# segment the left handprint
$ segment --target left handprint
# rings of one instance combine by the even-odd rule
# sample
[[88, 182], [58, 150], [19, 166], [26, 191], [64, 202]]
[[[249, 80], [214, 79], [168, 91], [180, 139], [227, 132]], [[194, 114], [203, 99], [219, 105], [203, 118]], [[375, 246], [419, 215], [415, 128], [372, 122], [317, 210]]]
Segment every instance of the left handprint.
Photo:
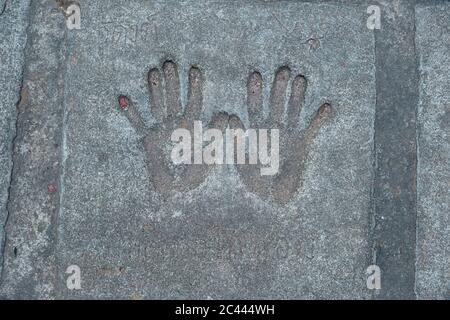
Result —
[[[164, 196], [169, 196], [172, 191], [184, 192], [198, 187], [205, 179], [212, 167], [205, 164], [174, 164], [171, 158], [171, 136], [174, 130], [181, 128], [193, 131], [194, 121], [199, 121], [203, 111], [203, 99], [202, 90], [203, 78], [200, 69], [192, 66], [189, 71], [187, 105], [183, 108], [181, 101], [179, 73], [176, 64], [171, 61], [166, 61], [162, 67], [162, 76], [159, 69], [155, 68], [150, 70], [148, 74], [148, 81], [150, 96], [150, 110], [157, 121], [156, 125], [150, 127], [146, 126], [141, 116], [133, 103], [123, 96], [119, 97], [119, 102], [123, 111], [136, 131], [142, 138], [143, 147], [145, 151], [148, 171], [154, 190]], [[218, 113], [212, 116], [207, 127], [225, 131], [228, 123], [228, 114]]]

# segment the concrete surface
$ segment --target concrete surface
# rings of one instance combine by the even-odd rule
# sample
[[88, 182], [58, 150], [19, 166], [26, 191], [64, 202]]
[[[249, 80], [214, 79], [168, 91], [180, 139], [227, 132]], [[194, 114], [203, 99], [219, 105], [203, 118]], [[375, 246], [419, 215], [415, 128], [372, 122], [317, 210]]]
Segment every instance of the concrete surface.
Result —
[[[133, 299], [156, 298], [217, 299], [224, 298], [385, 299], [448, 298], [448, 147], [442, 140], [448, 130], [444, 105], [448, 104], [447, 71], [448, 6], [437, 0], [426, 7], [415, 1], [376, 1], [382, 11], [382, 30], [371, 31], [366, 26], [368, 1], [251, 1], [238, 5], [234, 2], [110, 1], [107, 5], [81, 0], [82, 30], [68, 30], [62, 10], [68, 1], [39, 0], [21, 4], [17, 17], [8, 9], [15, 1], [8, 1], [0, 20], [23, 18], [14, 29], [21, 42], [8, 66], [14, 66], [16, 80], [1, 79], [1, 86], [13, 86], [2, 94], [1, 112], [7, 112], [2, 157], [3, 216], [5, 235], [0, 293], [1, 298], [118, 298]], [[229, 165], [174, 168], [169, 160], [171, 131], [195, 119], [202, 119], [205, 126], [223, 129], [227, 126], [281, 129], [280, 174], [265, 180], [245, 167]], [[366, 289], [366, 268], [375, 263], [382, 269], [382, 290]], [[73, 264], [81, 267], [81, 290], [68, 290], [66, 269]], [[126, 95], [128, 110], [120, 110], [118, 98]], [[282, 116], [285, 105], [289, 117]]]
[[417, 195], [418, 199], [417, 262], [417, 293], [419, 298], [427, 299], [450, 298], [450, 174], [450, 44], [450, 4], [437, 6], [419, 6], [416, 11], [417, 38], [418, 55], [420, 63], [420, 99], [419, 110], [418, 159], [418, 182]]
[[379, 299], [414, 299], [417, 206], [416, 199], [416, 164], [417, 160], [416, 143], [416, 112], [418, 101], [418, 77], [415, 50], [415, 21], [414, 17], [415, 7], [414, 1], [389, 1], [380, 7], [384, 17], [381, 30], [376, 32], [377, 98], [375, 129], [375, 171], [373, 205], [373, 219], [371, 233], [372, 261], [383, 270], [383, 289], [374, 295]]
[[[27, 20], [29, 1], [13, 1], [14, 5], [4, 0], [0, 2], [0, 28], [1, 32], [0, 39], [0, 90], [1, 94], [0, 98], [0, 216], [1, 226], [5, 225], [8, 215], [7, 203], [9, 198], [9, 190], [11, 181], [12, 161], [12, 146], [16, 131], [16, 105], [20, 99], [20, 95], [22, 84], [23, 74], [24, 49], [26, 41], [26, 29], [28, 24]], [[4, 238], [4, 227], [0, 227], [0, 248], [3, 248]], [[2, 272], [3, 262], [3, 253], [0, 257], [0, 273]]]
[[57, 275], [55, 267], [55, 252], [56, 238], [54, 233], [59, 201], [59, 193], [51, 192], [52, 186], [58, 190], [60, 154], [59, 150], [60, 140], [60, 130], [63, 114], [59, 109], [62, 104], [62, 56], [60, 39], [64, 37], [64, 18], [56, 7], [54, 2], [32, 1], [29, 8], [30, 12], [23, 76], [23, 83], [20, 102], [17, 107], [18, 116], [16, 137], [14, 142], [13, 159], [14, 166], [8, 205], [9, 217], [5, 228], [7, 239], [4, 249], [4, 268], [2, 276], [2, 293], [15, 298], [50, 298], [55, 296], [54, 279]]
[[[272, 4], [268, 6], [252, 3], [238, 9], [232, 4], [185, 4], [181, 6], [154, 2], [147, 9], [136, 3], [127, 5], [127, 11], [113, 5], [108, 9], [98, 5], [85, 6], [87, 31], [69, 35], [70, 51], [66, 80], [67, 124], [64, 175], [64, 193], [59, 226], [61, 267], [75, 263], [85, 270], [85, 290], [77, 292], [76, 297], [213, 298], [329, 298], [364, 297], [366, 293], [363, 277], [366, 266], [368, 212], [370, 203], [372, 144], [375, 97], [374, 36], [360, 22], [363, 16], [356, 8], [331, 5], [289, 4]], [[168, 196], [154, 191], [156, 182], [148, 180], [139, 137], [116, 107], [118, 94], [126, 94], [141, 113], [148, 112], [147, 74], [150, 69], [160, 68], [165, 60], [172, 60], [178, 65], [182, 97], [188, 90], [184, 89], [189, 66], [196, 65], [202, 71], [204, 119], [208, 120], [214, 112], [225, 111], [247, 121], [246, 103], [247, 79], [250, 72], [258, 70], [261, 74], [268, 90], [277, 68], [288, 65], [293, 75], [304, 74], [308, 79], [308, 92], [299, 125], [304, 127], [323, 102], [331, 101], [336, 114], [314, 142], [304, 180], [304, 190], [294, 195], [287, 205], [278, 205], [266, 192], [264, 197], [249, 192], [237, 173], [230, 167], [217, 168], [196, 188]], [[156, 29], [145, 40], [129, 38], [129, 30], [155, 12], [148, 27]], [[107, 28], [118, 34], [111, 42], [99, 32], [111, 18], [120, 15], [127, 24], [109, 23]], [[317, 38], [321, 46], [315, 50], [307, 43], [309, 38]], [[151, 157], [148, 171], [162, 170]], [[146, 247], [146, 256], [133, 258], [135, 251]], [[278, 254], [285, 242], [291, 251]], [[102, 41], [102, 56], [97, 56], [98, 43]], [[332, 289], [337, 285], [342, 288], [338, 292]], [[153, 113], [148, 122], [156, 121]], [[184, 30], [176, 34], [170, 30]]]

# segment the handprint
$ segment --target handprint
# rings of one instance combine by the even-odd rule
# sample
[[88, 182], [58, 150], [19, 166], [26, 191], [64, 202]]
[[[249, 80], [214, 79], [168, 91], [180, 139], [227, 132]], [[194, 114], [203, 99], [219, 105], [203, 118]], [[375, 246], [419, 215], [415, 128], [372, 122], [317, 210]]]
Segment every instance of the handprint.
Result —
[[[157, 69], [151, 69], [148, 74], [148, 80], [150, 96], [150, 109], [157, 122], [155, 126], [147, 127], [135, 106], [127, 101], [123, 102], [124, 96], [119, 97], [119, 102], [123, 111], [136, 131], [142, 138], [142, 142], [146, 157], [146, 163], [151, 181], [156, 191], [164, 196], [168, 196], [172, 190], [182, 192], [197, 188], [205, 179], [211, 166], [203, 164], [173, 164], [171, 157], [171, 151], [172, 147], [171, 136], [174, 130], [182, 128], [192, 131], [194, 122], [201, 119], [203, 102], [202, 89], [202, 74], [198, 68], [192, 66], [189, 72], [187, 105], [183, 109], [180, 94], [180, 80], [176, 64], [167, 60], [162, 67], [162, 73]], [[228, 123], [228, 115], [219, 113], [213, 115], [208, 127], [224, 131]]]
[[[291, 72], [289, 68], [283, 67], [277, 71], [272, 85], [269, 104], [269, 116], [266, 120], [263, 115], [263, 79], [259, 72], [252, 73], [249, 77], [247, 87], [247, 100], [250, 128], [255, 129], [279, 129], [280, 139], [280, 163], [278, 173], [272, 176], [261, 176], [261, 163], [256, 165], [243, 164], [236, 166], [244, 183], [250, 191], [264, 198], [272, 196], [278, 203], [287, 203], [302, 185], [303, 175], [310, 147], [322, 127], [332, 114], [332, 108], [329, 102], [321, 105], [308, 127], [304, 131], [300, 129], [298, 123], [300, 112], [304, 103], [307, 81], [303, 75], [297, 75], [292, 81], [289, 100], [287, 102], [287, 110], [285, 110], [286, 94], [290, 80]], [[239, 117], [232, 115], [229, 120], [230, 127], [245, 129]]]

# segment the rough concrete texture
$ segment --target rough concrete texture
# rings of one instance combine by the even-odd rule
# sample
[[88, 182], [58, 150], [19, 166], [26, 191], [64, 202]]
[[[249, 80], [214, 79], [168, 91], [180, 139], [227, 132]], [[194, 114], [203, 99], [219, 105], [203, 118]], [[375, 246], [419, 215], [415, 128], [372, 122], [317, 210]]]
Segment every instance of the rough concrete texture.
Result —
[[[416, 1], [375, 1], [381, 8], [383, 29], [375, 31], [366, 28], [368, 1], [255, 1], [153, 1], [81, 1], [81, 30], [68, 30], [62, 11], [70, 1], [32, 0], [26, 22], [27, 3], [22, 4], [23, 25], [8, 28], [26, 30], [27, 44], [17, 48], [16, 57], [25, 56], [22, 76], [20, 62], [5, 64], [17, 67], [16, 85], [1, 95], [1, 101], [12, 101], [0, 109], [9, 114], [3, 127], [6, 163], [0, 163], [3, 199], [6, 242], [3, 248], [3, 271], [0, 280], [0, 298], [106, 298], [110, 299], [177, 298], [195, 299], [248, 298], [362, 299], [448, 297], [448, 165], [448, 147], [441, 141], [449, 126], [443, 105], [448, 104], [447, 73], [448, 5], [415, 8]], [[191, 128], [193, 119], [203, 120], [204, 129], [234, 127], [280, 129], [280, 174], [261, 179], [259, 166], [208, 165], [174, 166], [170, 159], [170, 136], [174, 128]], [[375, 263], [382, 268], [382, 290], [366, 289], [366, 267]], [[74, 264], [81, 268], [81, 290], [68, 290], [66, 269]], [[416, 112], [419, 105], [419, 83], [416, 46], [420, 56], [419, 169], [416, 168]], [[0, 19], [14, 19], [13, 10]], [[1, 78], [1, 86], [14, 82]]]
[[377, 100], [375, 127], [375, 172], [373, 201], [374, 209], [371, 237], [372, 257], [373, 263], [379, 266], [383, 272], [383, 282], [382, 289], [374, 295], [380, 299], [415, 299], [414, 287], [415, 279], [416, 220], [416, 112], [418, 100], [418, 79], [414, 37], [415, 23], [415, 4], [411, 0], [385, 2], [380, 7], [383, 13], [382, 28], [376, 34]]
[[[76, 263], [84, 272], [84, 289], [74, 294], [65, 290], [60, 293], [69, 297], [220, 298], [345, 298], [366, 296], [364, 273], [366, 267], [368, 210], [370, 205], [373, 124], [375, 103], [374, 36], [362, 23], [363, 13], [355, 7], [287, 3], [261, 4], [254, 2], [238, 7], [232, 4], [187, 2], [182, 4], [153, 1], [146, 6], [136, 1], [126, 5], [116, 0], [107, 8], [99, 4], [87, 3], [83, 6], [85, 31], [68, 34], [68, 67], [66, 75], [66, 138], [63, 179], [64, 189], [59, 220], [59, 237], [60, 269]], [[302, 73], [308, 80], [308, 92], [297, 125], [304, 128], [325, 101], [332, 102], [335, 115], [314, 140], [304, 179], [304, 188], [283, 205], [249, 192], [232, 166], [216, 166], [196, 189], [193, 180], [190, 190], [162, 195], [148, 176], [163, 170], [156, 158], [150, 158], [147, 170], [140, 137], [117, 107], [118, 94], [126, 95], [154, 131], [143, 136], [162, 130], [156, 113], [149, 109], [148, 72], [155, 68], [163, 69], [165, 60], [174, 61], [179, 69], [181, 105], [188, 105], [188, 74], [191, 66], [197, 66], [202, 73], [203, 89], [203, 119], [207, 122], [214, 113], [221, 111], [236, 115], [247, 124], [247, 80], [251, 72], [259, 71], [264, 82], [263, 103], [266, 113], [272, 81], [278, 68], [288, 65], [293, 76]], [[170, 91], [167, 79], [164, 91]]]
[[63, 95], [61, 89], [63, 72], [61, 40], [64, 36], [64, 18], [53, 1], [31, 1], [29, 25], [27, 35], [26, 60], [24, 69], [21, 99], [18, 105], [18, 117], [13, 160], [14, 164], [13, 175], [10, 189], [9, 216], [6, 226], [7, 240], [4, 251], [4, 268], [2, 276], [2, 291], [4, 295], [16, 298], [50, 298], [55, 296], [55, 278], [57, 274], [54, 249], [57, 238], [54, 232], [60, 195], [52, 190], [58, 190], [60, 152], [59, 151], [62, 117], [61, 107]]
[[417, 272], [417, 283], [416, 289], [418, 298], [427, 299], [437, 299], [450, 298], [450, 174], [450, 44], [450, 4], [436, 6], [420, 6], [416, 9], [417, 43], [420, 65], [420, 95], [419, 118], [418, 159], [418, 217]]
[[[17, 1], [7, 2], [7, 0], [1, 0], [0, 5], [0, 94], [0, 193], [0, 252], [3, 252], [4, 234], [4, 226], [8, 217], [7, 202], [9, 195], [12, 165], [12, 145], [16, 130], [16, 106], [20, 98], [20, 94], [22, 83], [22, 76], [24, 55], [23, 51], [26, 41], [26, 34], [28, 7], [29, 1]], [[3, 253], [0, 257], [0, 272], [1, 274], [3, 263]]]

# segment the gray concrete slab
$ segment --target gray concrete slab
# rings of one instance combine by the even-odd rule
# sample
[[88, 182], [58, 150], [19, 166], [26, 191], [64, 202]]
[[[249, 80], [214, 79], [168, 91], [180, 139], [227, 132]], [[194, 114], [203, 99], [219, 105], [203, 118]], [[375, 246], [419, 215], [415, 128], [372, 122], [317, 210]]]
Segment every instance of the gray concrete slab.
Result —
[[[367, 266], [370, 201], [372, 181], [373, 144], [375, 104], [375, 56], [373, 32], [366, 28], [364, 7], [323, 4], [250, 2], [237, 6], [232, 3], [167, 2], [111, 1], [108, 6], [94, 2], [82, 2], [82, 30], [67, 32], [67, 69], [65, 75], [64, 103], [65, 109], [61, 206], [58, 219], [58, 281], [64, 284], [68, 265], [78, 265], [82, 271], [82, 290], [70, 291], [61, 285], [59, 295], [65, 297], [112, 298], [367, 298], [370, 294], [366, 288], [365, 273]], [[146, 125], [157, 129], [157, 113], [149, 110], [149, 102], [157, 101], [155, 92], [150, 97], [147, 77], [150, 69], [162, 67], [166, 59], [176, 63], [180, 80], [180, 102], [187, 105], [189, 68], [196, 65], [202, 74], [204, 121], [220, 110], [238, 116], [247, 127], [252, 121], [247, 112], [247, 81], [250, 73], [258, 70], [263, 80], [263, 114], [267, 114], [272, 80], [278, 68], [288, 66], [293, 77], [302, 73], [308, 81], [305, 103], [297, 124], [305, 130], [323, 102], [330, 102], [334, 113], [311, 141], [303, 170], [284, 172], [285, 176], [303, 177], [303, 187], [282, 202], [274, 189], [257, 190], [239, 169], [231, 166], [219, 166], [173, 183], [174, 188], [160, 188], [159, 173], [166, 170], [158, 158], [144, 152], [141, 135], [154, 139], [157, 132], [170, 133], [169, 129], [137, 132], [118, 107], [117, 97], [123, 93], [142, 116]], [[178, 177], [178, 173], [168, 170], [170, 179]], [[179, 89], [165, 89], [175, 95]], [[295, 149], [300, 140], [292, 139]], [[169, 94], [168, 104], [175, 103]]]
[[375, 172], [373, 202], [374, 211], [371, 238], [372, 261], [382, 269], [382, 289], [373, 293], [377, 299], [414, 299], [416, 235], [416, 115], [418, 100], [418, 77], [415, 50], [415, 8], [414, 1], [402, 0], [400, 1], [380, 1], [382, 20], [381, 29], [376, 31], [377, 99], [375, 130]]
[[[250, 1], [244, 5], [208, 1], [208, 6], [188, 1], [177, 4], [171, 2], [113, 1], [107, 6], [81, 0], [82, 30], [67, 30], [59, 5], [66, 1], [33, 0], [30, 19], [26, 17], [26, 4], [0, 0], [1, 49], [0, 168], [0, 236], [7, 234], [0, 288], [0, 298], [412, 298], [449, 298], [448, 162], [448, 3], [424, 1], [415, 11], [414, 1], [378, 1], [382, 15], [382, 30], [374, 32], [366, 29], [368, 0], [274, 2]], [[307, 90], [298, 122], [283, 121], [280, 176], [266, 179], [242, 166], [197, 167], [191, 170], [174, 170], [167, 162], [169, 134], [180, 123], [167, 120], [160, 126], [158, 100], [172, 110], [184, 105], [187, 113], [176, 120], [192, 120], [195, 107], [205, 108], [197, 116], [207, 122], [219, 111], [227, 113], [214, 118], [213, 126], [224, 124], [260, 127], [260, 115], [270, 118], [263, 125], [271, 129], [279, 119], [268, 111], [281, 109], [285, 98], [291, 96], [293, 102], [302, 100], [303, 79], [299, 75], [306, 77]], [[374, 293], [366, 289], [365, 268], [375, 262], [382, 269], [382, 289]], [[66, 290], [67, 266], [80, 265], [82, 274], [82, 290]], [[416, 154], [416, 109], [419, 99], [417, 62], [420, 66], [420, 93], [418, 150]], [[127, 112], [119, 110], [118, 95], [127, 95], [130, 106]], [[23, 77], [21, 65], [28, 19], [30, 24]]]
[[65, 37], [65, 20], [55, 1], [32, 1], [30, 6], [29, 27], [27, 31], [27, 45], [25, 49], [26, 62], [24, 68], [20, 102], [17, 107], [16, 137], [14, 141], [13, 160], [14, 165], [10, 188], [9, 215], [5, 230], [7, 235], [4, 253], [4, 268], [1, 281], [0, 297], [28, 299], [50, 299], [56, 296], [56, 284], [55, 277], [57, 277], [55, 247], [57, 239], [56, 228], [59, 201], [60, 151], [63, 97], [64, 54], [62, 45]]
[[[7, 205], [7, 201], [9, 197], [9, 189], [11, 177], [12, 163], [12, 145], [16, 130], [16, 106], [20, 98], [20, 94], [22, 83], [22, 76], [24, 57], [24, 49], [26, 41], [27, 16], [28, 12], [29, 1], [8, 1], [4, 0], [0, 2], [0, 28], [1, 32], [0, 37], [0, 252], [3, 252], [4, 234], [4, 227], [8, 216]], [[3, 263], [3, 253], [0, 256], [0, 272], [1, 274]]]
[[417, 34], [416, 39], [420, 69], [420, 91], [418, 155], [417, 192], [419, 212], [418, 213], [416, 279], [416, 291], [419, 299], [435, 299], [450, 298], [450, 192], [450, 59], [450, 4], [436, 6], [417, 6], [416, 11], [416, 18]]

